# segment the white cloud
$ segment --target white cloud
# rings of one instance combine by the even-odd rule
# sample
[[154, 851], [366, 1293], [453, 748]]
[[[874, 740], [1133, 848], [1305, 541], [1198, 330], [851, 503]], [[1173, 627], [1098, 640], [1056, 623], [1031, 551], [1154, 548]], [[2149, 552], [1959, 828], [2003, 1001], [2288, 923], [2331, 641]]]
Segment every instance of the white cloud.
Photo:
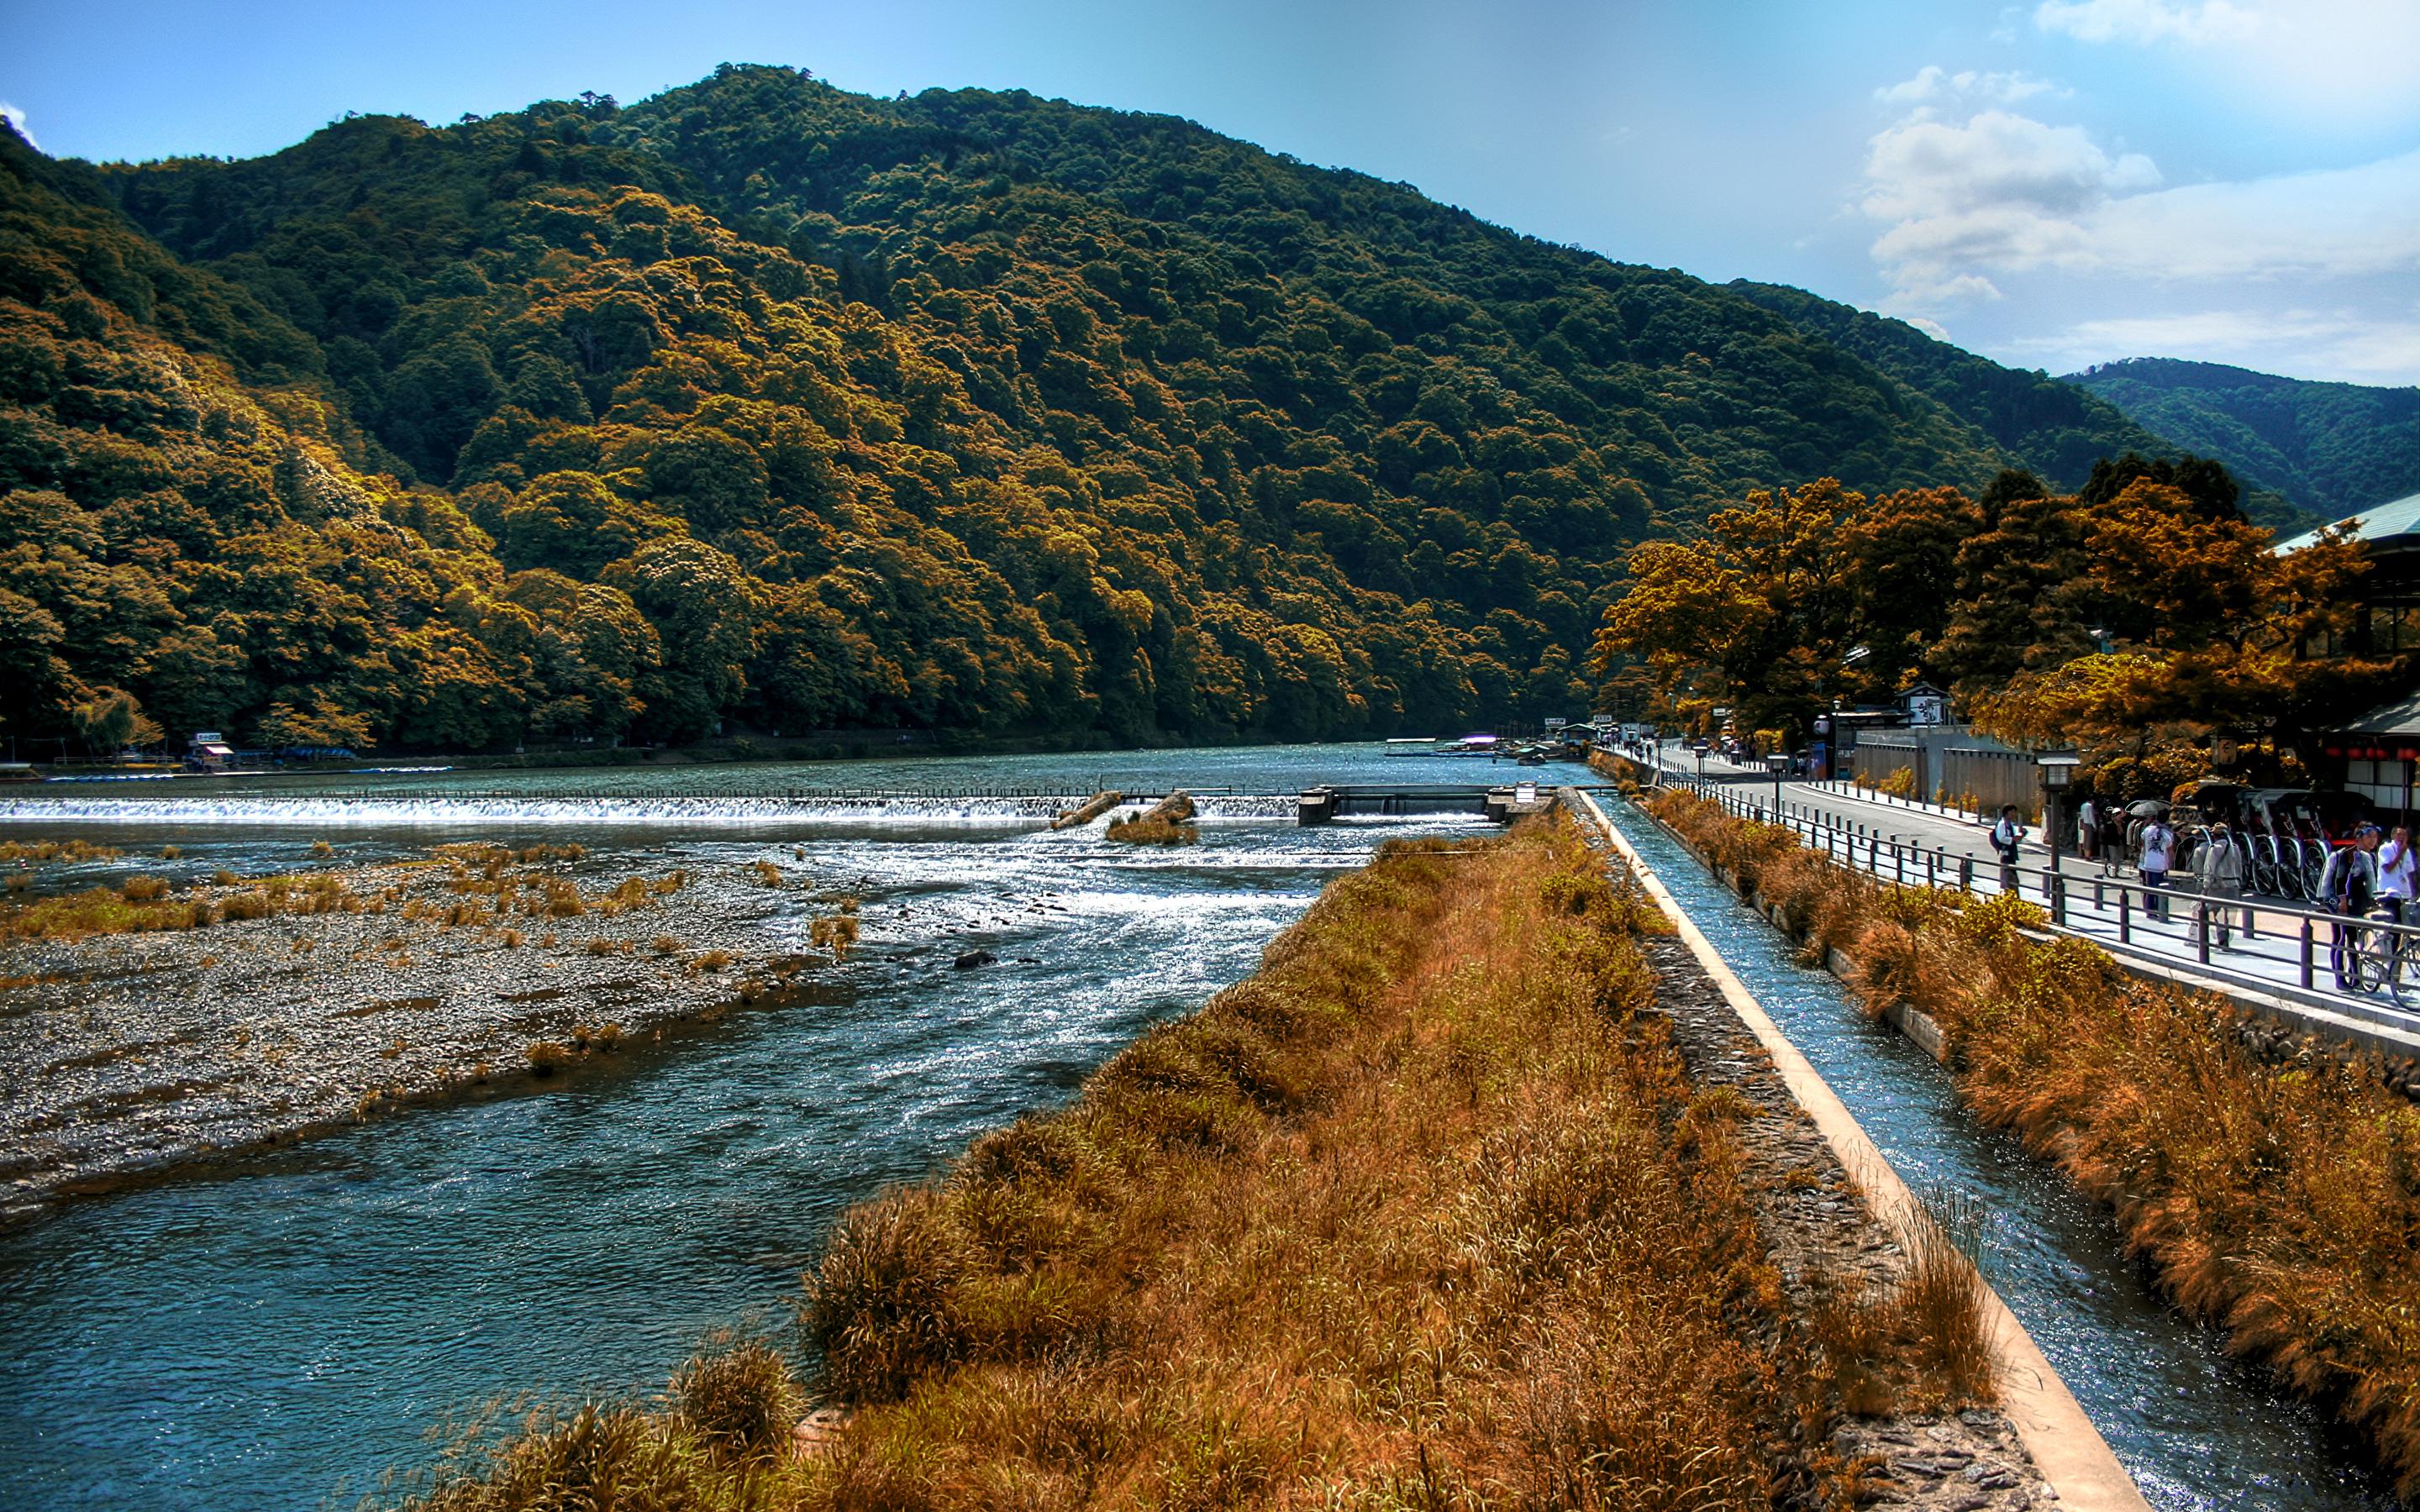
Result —
[[1937, 321], [1923, 316], [1906, 316], [1906, 322], [1938, 341], [1948, 343], [1952, 340], [1947, 328]]
[[2190, 280], [2227, 277], [2339, 276], [2420, 272], [2420, 150], [2363, 166], [2282, 175], [2242, 181], [2190, 185], [2118, 200], [2102, 208], [2089, 222], [2098, 266], [2131, 277]]
[[2034, 12], [2035, 26], [2045, 32], [2061, 33], [2093, 43], [2118, 41], [2145, 44], [2172, 40], [2192, 44], [2242, 41], [2264, 30], [2269, 19], [2257, 5], [2241, 5], [2223, 0], [2042, 0]]
[[1907, 305], [1996, 296], [1993, 275], [2056, 270], [2166, 284], [2230, 278], [2348, 277], [2420, 272], [2420, 151], [2356, 167], [2158, 189], [2157, 167], [2139, 154], [2110, 155], [2081, 131], [1989, 111], [1962, 127], [1927, 119], [1905, 122], [1872, 138], [1862, 208], [1889, 224], [1871, 250]]
[[2134, 356], [2159, 356], [2223, 362], [2305, 378], [2401, 385], [2420, 381], [2420, 305], [2381, 316], [2351, 309], [2228, 309], [2081, 321], [2054, 336], [2023, 339], [2010, 346], [2057, 371], [2071, 371], [2099, 363]]
[[1871, 138], [1861, 207], [1869, 217], [1892, 224], [1872, 248], [1905, 301], [1934, 303], [1999, 297], [1989, 272], [2080, 264], [2094, 255], [2081, 220], [2118, 195], [2158, 184], [2157, 167], [2142, 154], [2109, 155], [2079, 127], [2055, 127], [2001, 111], [1985, 111], [1960, 127], [1919, 115]]
[[0, 100], [0, 120], [5, 120], [21, 136], [39, 150], [39, 145], [27, 128], [25, 114], [22, 108], [4, 100]]
[[1924, 106], [1947, 100], [1973, 98], [2002, 103], [2011, 103], [2039, 95], [2070, 93], [2050, 82], [2020, 72], [1983, 71], [1969, 69], [1952, 73], [1937, 66], [1928, 65], [1908, 80], [1874, 90], [1874, 99], [1888, 104]]

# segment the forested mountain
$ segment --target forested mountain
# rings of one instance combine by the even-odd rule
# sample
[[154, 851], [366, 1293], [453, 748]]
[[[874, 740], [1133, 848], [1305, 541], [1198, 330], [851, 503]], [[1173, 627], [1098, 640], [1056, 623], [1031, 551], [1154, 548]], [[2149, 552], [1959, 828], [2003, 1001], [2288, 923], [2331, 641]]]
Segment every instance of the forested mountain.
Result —
[[2173, 441], [2226, 463], [2247, 487], [2246, 508], [2257, 513], [2264, 500], [2281, 500], [2320, 520], [2335, 520], [2420, 490], [2420, 387], [2389, 388], [2288, 378], [2221, 364], [2142, 357], [2097, 366], [2064, 380], [2090, 391]]
[[[2096, 461], [2131, 452], [2151, 458], [2174, 454], [2178, 439], [2158, 433], [2106, 400], [2042, 372], [2003, 367], [1900, 320], [1821, 299], [1802, 289], [1737, 280], [1725, 287], [1808, 330], [1935, 401], [2009, 453], [2024, 457], [2045, 481], [2071, 486], [2087, 478]], [[2260, 524], [2302, 524], [2299, 514], [2273, 509]]]
[[65, 733], [128, 693], [171, 732], [221, 724], [266, 738], [464, 749], [583, 738], [694, 739], [726, 719], [777, 733], [857, 725], [1208, 738], [1373, 734], [1583, 708], [1578, 663], [1630, 545], [1756, 486], [1831, 475], [1858, 489], [1981, 484], [2013, 465], [2072, 487], [2101, 455], [2167, 448], [2103, 409], [1969, 358], [1925, 372], [1820, 301], [1801, 308], [1521, 238], [1362, 175], [1314, 169], [1177, 120], [969, 90], [873, 100], [783, 69], [744, 67], [628, 108], [594, 97], [436, 129], [401, 117], [349, 118], [271, 158], [89, 166], [0, 144], [0, 720], [22, 733]]

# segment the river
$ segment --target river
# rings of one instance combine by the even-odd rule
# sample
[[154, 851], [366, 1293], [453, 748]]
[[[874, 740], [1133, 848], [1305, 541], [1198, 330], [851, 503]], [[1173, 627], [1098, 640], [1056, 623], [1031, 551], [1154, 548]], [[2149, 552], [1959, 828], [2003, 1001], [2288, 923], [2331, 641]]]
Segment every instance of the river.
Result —
[[[0, 800], [0, 839], [74, 835], [126, 847], [128, 856], [57, 870], [45, 886], [85, 886], [132, 872], [269, 872], [308, 863], [320, 839], [345, 862], [376, 860], [448, 840], [569, 841], [661, 868], [741, 867], [771, 846], [805, 848], [809, 885], [858, 892], [864, 943], [814, 1002], [736, 1011], [709, 1030], [550, 1089], [407, 1114], [140, 1190], [89, 1199], [0, 1237], [0, 1507], [240, 1510], [349, 1505], [386, 1469], [431, 1460], [430, 1427], [505, 1397], [653, 1391], [711, 1328], [786, 1326], [798, 1279], [836, 1211], [885, 1185], [932, 1173], [977, 1134], [1067, 1098], [1085, 1075], [1156, 1020], [1185, 1011], [1251, 970], [1267, 940], [1387, 837], [1484, 826], [1475, 815], [1296, 828], [1288, 795], [1315, 780], [1502, 782], [1516, 771], [1481, 761], [1391, 757], [1365, 746], [774, 765], [48, 785]], [[1206, 791], [1200, 846], [1149, 851], [1038, 827], [1047, 800], [956, 796], [980, 790], [1088, 791]], [[952, 970], [952, 953], [982, 945], [1002, 959], [984, 971]], [[858, 798], [833, 789], [947, 795]]]

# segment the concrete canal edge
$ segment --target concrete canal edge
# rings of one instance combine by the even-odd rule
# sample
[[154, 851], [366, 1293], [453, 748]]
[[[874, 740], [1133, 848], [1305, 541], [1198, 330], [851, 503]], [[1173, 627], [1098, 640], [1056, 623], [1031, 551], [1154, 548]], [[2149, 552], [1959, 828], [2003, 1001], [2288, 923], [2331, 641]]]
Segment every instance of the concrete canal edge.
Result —
[[[2147, 1501], [2029, 1335], [1995, 1291], [1985, 1286], [1985, 1308], [2001, 1384], [2001, 1404], [2042, 1475], [2071, 1512], [2149, 1512]], [[1869, 1197], [1879, 1219], [1901, 1228], [1925, 1220], [1922, 1207], [1845, 1105], [1778, 1027], [1589, 794], [1567, 790], [1581, 811], [1605, 833], [1740, 1017], [1761, 1043], [1789, 1089]]]

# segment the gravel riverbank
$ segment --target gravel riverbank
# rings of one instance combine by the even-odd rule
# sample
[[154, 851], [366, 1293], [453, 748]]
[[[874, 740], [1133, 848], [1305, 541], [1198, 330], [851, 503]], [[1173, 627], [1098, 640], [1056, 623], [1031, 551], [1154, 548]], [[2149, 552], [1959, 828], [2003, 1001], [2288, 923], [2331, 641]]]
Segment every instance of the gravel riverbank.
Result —
[[279, 1142], [414, 1103], [564, 1075], [582, 1061], [661, 1038], [674, 1026], [800, 992], [855, 938], [854, 900], [810, 894], [779, 859], [705, 872], [633, 870], [628, 859], [596, 861], [568, 847], [514, 853], [492, 847], [442, 846], [423, 860], [193, 887], [171, 894], [162, 905], [196, 904], [211, 921], [201, 927], [0, 940], [0, 1063], [12, 1069], [0, 1090], [0, 1221], [23, 1219], [63, 1195], [105, 1188], [172, 1165]]

